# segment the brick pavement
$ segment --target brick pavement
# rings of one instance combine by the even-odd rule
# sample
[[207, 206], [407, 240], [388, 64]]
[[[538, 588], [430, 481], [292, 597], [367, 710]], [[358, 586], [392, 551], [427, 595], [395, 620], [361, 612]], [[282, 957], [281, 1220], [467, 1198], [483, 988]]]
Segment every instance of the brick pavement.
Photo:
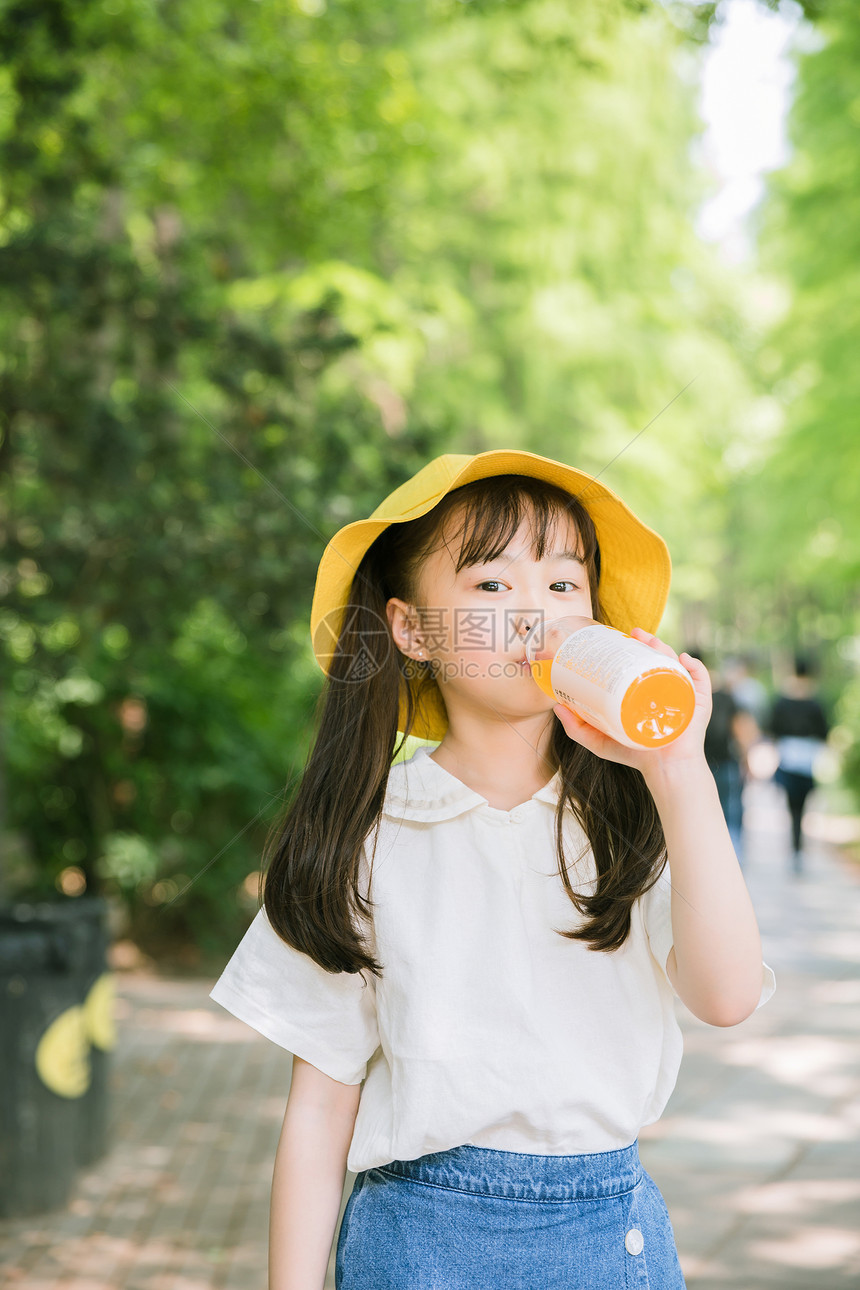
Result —
[[291, 1056], [263, 1040], [208, 999], [209, 982], [178, 982], [137, 975], [120, 977], [119, 1043], [113, 1077], [112, 1150], [94, 1167], [81, 1176], [66, 1210], [41, 1218], [0, 1222], [0, 1266], [9, 1285], [36, 1290], [233, 1290], [265, 1287], [267, 1207], [273, 1157], [289, 1085]]
[[[795, 879], [787, 870], [787, 817], [773, 785], [754, 785], [747, 793], [748, 883], [759, 917], [767, 960], [778, 974], [777, 995], [741, 1026], [723, 1030], [700, 1023], [678, 1004], [686, 1049], [679, 1082], [661, 1121], [642, 1132], [641, 1155], [667, 1200], [690, 1290], [718, 1290], [729, 1285], [747, 1290], [858, 1290], [860, 1276], [860, 879], [824, 842], [813, 840], [806, 877]], [[0, 1273], [8, 1286], [48, 1290], [265, 1290], [266, 1233], [271, 1167], [289, 1084], [290, 1057], [208, 1000], [209, 982], [176, 982], [138, 974], [120, 976], [120, 1040], [113, 1073], [113, 1146], [108, 1156], [80, 1177], [66, 1209], [40, 1218], [0, 1222]], [[346, 1175], [343, 1201], [353, 1183]]]

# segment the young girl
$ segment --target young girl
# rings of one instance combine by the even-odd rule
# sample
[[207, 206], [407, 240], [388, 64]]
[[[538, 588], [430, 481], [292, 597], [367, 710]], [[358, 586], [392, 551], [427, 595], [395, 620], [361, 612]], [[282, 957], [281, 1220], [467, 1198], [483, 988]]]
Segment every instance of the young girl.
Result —
[[[524, 662], [523, 636], [534, 621], [578, 613], [622, 629], [663, 655], [678, 657], [655, 635], [668, 595], [671, 565], [667, 548], [607, 487], [581, 471], [528, 452], [502, 450], [436, 458], [382, 502], [370, 518], [347, 525], [328, 544], [319, 567], [311, 617], [314, 652], [327, 676], [313, 749], [270, 856], [262, 908], [211, 994], [217, 1001], [294, 1055], [292, 1080], [274, 1172], [270, 1225], [270, 1290], [322, 1290], [347, 1168], [357, 1173], [335, 1251], [338, 1290], [606, 1290], [684, 1287], [667, 1206], [638, 1156], [638, 1130], [659, 1117], [675, 1084], [683, 1046], [673, 996], [710, 1025], [735, 1026], [773, 994], [774, 975], [762, 959], [757, 923], [703, 753], [712, 689], [703, 663], [681, 654], [697, 695], [694, 720], [679, 738], [658, 750], [633, 751], [590, 726], [541, 691]], [[405, 760], [401, 733], [426, 740]]]

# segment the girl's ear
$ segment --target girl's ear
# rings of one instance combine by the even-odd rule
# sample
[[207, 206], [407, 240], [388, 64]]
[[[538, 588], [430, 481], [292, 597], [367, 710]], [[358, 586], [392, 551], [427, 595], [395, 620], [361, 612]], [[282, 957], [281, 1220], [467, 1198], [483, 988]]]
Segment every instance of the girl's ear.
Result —
[[396, 598], [390, 598], [385, 606], [393, 639], [398, 649], [404, 654], [410, 657], [420, 659], [427, 657], [427, 652], [420, 631], [414, 607]]

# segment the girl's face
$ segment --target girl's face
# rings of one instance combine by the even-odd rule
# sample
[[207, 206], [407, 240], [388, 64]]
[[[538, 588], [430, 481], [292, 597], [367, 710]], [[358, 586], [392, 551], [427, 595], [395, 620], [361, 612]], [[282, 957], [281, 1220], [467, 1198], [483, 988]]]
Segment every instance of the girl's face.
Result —
[[489, 718], [509, 720], [534, 716], [551, 709], [553, 701], [537, 685], [525, 660], [524, 636], [533, 623], [572, 614], [593, 617], [592, 599], [578, 532], [571, 518], [561, 514], [554, 526], [543, 560], [535, 559], [529, 522], [525, 519], [503, 552], [492, 561], [455, 569], [461, 544], [448, 542], [451, 530], [458, 530], [457, 515], [449, 515], [440, 544], [426, 559], [419, 573], [418, 607], [394, 598], [388, 601], [388, 614], [395, 640], [404, 655], [429, 662], [451, 716], [452, 705], [462, 705]]

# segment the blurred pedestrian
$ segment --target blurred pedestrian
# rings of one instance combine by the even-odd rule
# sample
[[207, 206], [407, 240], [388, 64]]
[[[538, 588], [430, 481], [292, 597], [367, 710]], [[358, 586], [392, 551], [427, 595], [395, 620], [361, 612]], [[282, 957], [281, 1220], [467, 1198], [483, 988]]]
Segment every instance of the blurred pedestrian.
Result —
[[727, 826], [739, 863], [743, 865], [743, 789], [749, 774], [747, 759], [747, 751], [760, 737], [761, 731], [754, 716], [740, 705], [730, 689], [722, 672], [715, 664], [709, 652], [691, 648], [688, 653], [700, 659], [710, 671], [712, 686], [712, 714], [705, 733], [704, 752], [707, 763], [714, 777]]
[[754, 661], [750, 655], [740, 655], [727, 661], [724, 670], [725, 679], [728, 687], [739, 708], [751, 714], [759, 728], [763, 728], [770, 712], [770, 698], [766, 686], [754, 673]]
[[792, 865], [795, 873], [802, 873], [803, 861], [802, 819], [807, 798], [815, 785], [814, 772], [815, 764], [829, 733], [829, 723], [821, 703], [814, 693], [815, 685], [811, 660], [796, 655], [793, 676], [788, 679], [773, 704], [766, 731], [776, 740], [779, 761], [773, 779], [785, 789], [791, 819]]

